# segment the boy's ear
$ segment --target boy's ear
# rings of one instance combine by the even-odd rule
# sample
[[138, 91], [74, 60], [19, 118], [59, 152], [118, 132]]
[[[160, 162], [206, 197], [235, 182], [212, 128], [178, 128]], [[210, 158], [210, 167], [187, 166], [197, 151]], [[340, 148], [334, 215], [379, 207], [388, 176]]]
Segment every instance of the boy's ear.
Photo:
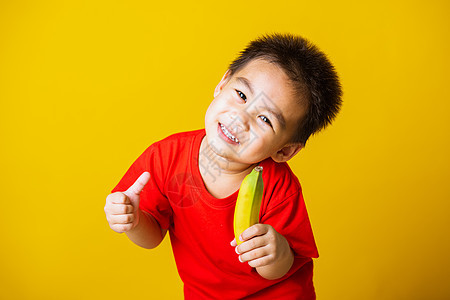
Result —
[[228, 69], [224, 75], [221, 80], [216, 87], [214, 91], [214, 97], [216, 97], [220, 92], [225, 85], [229, 80], [230, 79], [230, 75], [231, 71], [229, 70]]
[[294, 144], [289, 144], [285, 146], [270, 157], [274, 160], [274, 161], [280, 163], [288, 161], [290, 159], [296, 155], [304, 146], [303, 144], [299, 143], [292, 143]]

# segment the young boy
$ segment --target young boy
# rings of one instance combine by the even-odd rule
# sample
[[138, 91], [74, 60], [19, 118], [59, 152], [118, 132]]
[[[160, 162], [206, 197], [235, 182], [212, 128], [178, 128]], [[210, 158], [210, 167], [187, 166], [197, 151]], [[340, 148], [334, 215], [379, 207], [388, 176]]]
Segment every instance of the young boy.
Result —
[[[252, 42], [231, 65], [215, 89], [214, 98], [205, 115], [205, 129], [175, 134], [151, 145], [133, 164], [106, 200], [105, 211], [110, 227], [118, 233], [125, 232], [131, 241], [145, 248], [153, 248], [160, 244], [168, 230], [179, 274], [184, 284], [185, 299], [316, 299], [312, 278], [313, 266], [312, 258], [317, 258], [318, 254], [303, 198], [300, 184], [286, 162], [302, 149], [310, 135], [329, 125], [338, 112], [341, 104], [341, 88], [335, 69], [323, 53], [299, 36], [276, 34], [262, 37]], [[234, 207], [242, 179], [257, 165], [263, 166], [264, 191], [259, 223], [246, 229], [239, 238], [244, 242], [238, 246], [234, 239], [233, 226]]]

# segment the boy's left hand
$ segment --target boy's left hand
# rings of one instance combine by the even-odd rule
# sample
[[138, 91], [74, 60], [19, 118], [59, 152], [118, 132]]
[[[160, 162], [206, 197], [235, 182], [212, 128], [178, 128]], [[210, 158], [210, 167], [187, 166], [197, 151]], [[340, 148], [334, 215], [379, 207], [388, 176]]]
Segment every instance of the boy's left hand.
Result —
[[271, 226], [266, 224], [255, 224], [247, 229], [241, 234], [240, 238], [243, 242], [238, 247], [235, 239], [231, 242], [231, 246], [235, 247], [236, 253], [239, 254], [239, 260], [242, 262], [247, 262], [252, 267], [256, 268], [265, 266], [288, 259], [293, 256], [293, 254], [286, 239]]

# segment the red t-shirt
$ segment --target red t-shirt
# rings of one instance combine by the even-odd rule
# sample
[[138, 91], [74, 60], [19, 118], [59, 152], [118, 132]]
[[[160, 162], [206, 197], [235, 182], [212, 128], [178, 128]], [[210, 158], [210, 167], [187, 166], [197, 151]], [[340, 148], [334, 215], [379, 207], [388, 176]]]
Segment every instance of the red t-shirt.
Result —
[[[287, 239], [295, 255], [293, 266], [285, 276], [276, 280], [266, 280], [246, 263], [241, 263], [230, 242], [234, 238], [233, 227], [234, 209], [238, 191], [223, 199], [217, 199], [210, 194], [205, 187], [200, 173], [198, 160], [200, 145], [205, 133], [204, 129], [175, 134], [151, 145], [132, 165], [113, 191], [125, 191], [145, 171], [150, 171], [151, 177], [141, 194], [140, 208], [151, 214], [164, 229], [168, 229], [173, 251], [179, 274], [184, 284], [185, 299], [309, 299], [316, 299], [312, 279], [313, 265], [312, 258], [317, 258], [318, 254], [302, 194], [299, 182], [286, 163], [275, 163], [270, 157], [259, 164], [263, 167], [264, 192], [260, 214], [260, 222], [270, 225]], [[199, 166], [206, 169], [215, 167], [212, 164]]]

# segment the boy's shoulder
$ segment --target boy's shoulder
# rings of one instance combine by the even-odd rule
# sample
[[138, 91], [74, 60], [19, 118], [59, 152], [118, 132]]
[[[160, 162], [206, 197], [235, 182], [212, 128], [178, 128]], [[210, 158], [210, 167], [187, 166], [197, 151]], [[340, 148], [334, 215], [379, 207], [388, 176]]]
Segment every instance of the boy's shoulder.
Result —
[[[298, 178], [294, 173], [290, 167], [287, 162], [279, 163], [275, 162], [270, 157], [259, 164], [263, 167], [263, 177], [265, 188], [269, 189], [267, 190], [278, 191], [282, 190], [288, 193], [292, 193], [292, 194], [301, 192], [302, 188]], [[285, 196], [290, 196], [286, 194]]]
[[194, 148], [198, 147], [205, 133], [204, 129], [175, 133], [153, 143], [146, 148], [142, 155], [146, 160], [158, 160], [162, 163], [167, 163], [181, 158], [186, 159], [190, 155], [195, 152]]
[[307, 216], [305, 202], [303, 197], [303, 193], [301, 185], [297, 177], [286, 162], [282, 163], [278, 163], [269, 158], [260, 163], [263, 168], [263, 181], [264, 187], [263, 200], [261, 206], [261, 218], [262, 222], [274, 222], [279, 226], [281, 225], [278, 222], [292, 214], [304, 218]]
[[135, 163], [145, 167], [146, 168], [154, 170], [160, 170], [160, 172], [164, 172], [170, 168], [176, 166], [182, 167], [188, 165], [193, 158], [191, 153], [195, 153], [195, 149], [200, 143], [205, 133], [203, 128], [198, 130], [175, 133], [155, 142], [151, 143], [141, 154]]
[[157, 149], [166, 150], [170, 147], [175, 147], [175, 148], [187, 146], [191, 144], [196, 140], [201, 139], [205, 134], [205, 129], [199, 129], [195, 130], [175, 133], [168, 136], [157, 141], [152, 143], [148, 148], [147, 151], [151, 151]]

